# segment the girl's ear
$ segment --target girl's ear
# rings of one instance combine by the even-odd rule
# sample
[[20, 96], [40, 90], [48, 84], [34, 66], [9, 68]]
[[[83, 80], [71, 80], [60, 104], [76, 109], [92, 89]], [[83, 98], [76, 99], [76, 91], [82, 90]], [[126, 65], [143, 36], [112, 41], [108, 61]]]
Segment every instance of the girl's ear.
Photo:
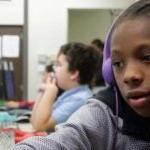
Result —
[[70, 76], [71, 80], [75, 80], [78, 81], [79, 77], [79, 71], [77, 70], [71, 72], [71, 78]]

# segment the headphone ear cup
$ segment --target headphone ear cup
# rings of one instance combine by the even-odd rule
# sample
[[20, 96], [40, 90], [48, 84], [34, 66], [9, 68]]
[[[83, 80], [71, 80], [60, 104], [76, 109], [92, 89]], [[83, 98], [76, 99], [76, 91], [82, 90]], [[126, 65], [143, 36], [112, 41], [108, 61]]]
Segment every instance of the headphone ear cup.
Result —
[[112, 68], [111, 59], [109, 58], [103, 62], [103, 66], [102, 71], [104, 80], [110, 85], [113, 85], [111, 86], [115, 85], [115, 82]]

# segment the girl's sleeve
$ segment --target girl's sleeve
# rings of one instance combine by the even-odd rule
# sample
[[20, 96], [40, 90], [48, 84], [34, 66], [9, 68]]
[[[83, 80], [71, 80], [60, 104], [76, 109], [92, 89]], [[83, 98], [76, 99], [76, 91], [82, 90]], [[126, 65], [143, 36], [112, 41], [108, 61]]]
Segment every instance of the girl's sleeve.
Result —
[[[80, 118], [77, 122], [76, 118], [74, 121], [73, 117], [70, 121], [60, 125], [56, 126], [56, 131], [52, 133], [51, 132], [48, 136], [42, 137], [33, 137], [23, 141], [22, 142], [15, 145], [11, 150], [33, 150], [37, 149], [42, 150], [79, 150], [87, 150], [91, 149], [90, 141], [89, 140], [86, 134], [84, 129], [83, 129], [82, 125], [78, 125], [79, 121], [80, 123]], [[73, 123], [71, 120], [73, 119]], [[75, 120], [76, 123], [74, 123]], [[82, 112], [82, 109], [81, 110]]]
[[99, 102], [93, 103], [93, 101], [90, 105], [90, 103], [83, 106], [76, 112], [70, 117], [66, 123], [63, 123], [56, 126], [56, 131], [52, 133], [51, 132], [48, 136], [42, 137], [34, 137], [23, 141], [23, 142], [19, 143], [12, 148], [11, 150], [33, 150], [37, 149], [42, 150], [84, 150], [99, 149], [104, 150], [107, 146], [111, 147], [111, 142], [114, 138], [108, 134], [113, 131], [111, 127], [109, 126], [110, 120], [109, 116], [107, 119], [108, 113], [108, 111], [105, 106], [99, 107], [101, 106], [97, 103]]

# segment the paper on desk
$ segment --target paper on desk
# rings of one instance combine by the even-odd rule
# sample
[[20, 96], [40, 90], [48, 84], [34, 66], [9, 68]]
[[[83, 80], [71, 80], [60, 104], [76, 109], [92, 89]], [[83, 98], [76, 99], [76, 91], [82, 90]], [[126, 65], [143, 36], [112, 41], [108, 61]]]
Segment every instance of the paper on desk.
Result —
[[10, 58], [14, 57], [12, 58], [16, 57], [19, 57], [19, 50], [20, 44], [20, 40], [18, 35], [5, 35], [3, 36], [2, 37], [2, 57], [12, 57]]

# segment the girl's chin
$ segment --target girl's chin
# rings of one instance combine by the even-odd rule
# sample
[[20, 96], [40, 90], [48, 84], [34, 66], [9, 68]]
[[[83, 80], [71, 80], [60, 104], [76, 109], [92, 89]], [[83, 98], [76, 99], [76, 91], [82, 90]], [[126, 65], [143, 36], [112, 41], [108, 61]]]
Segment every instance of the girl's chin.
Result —
[[146, 118], [150, 119], [150, 111], [148, 109], [147, 111], [143, 110], [135, 110], [136, 113], [140, 116], [144, 118]]
[[135, 111], [135, 112], [141, 116], [146, 117], [150, 117], [150, 99], [147, 97], [142, 97], [144, 98], [132, 99], [128, 99], [128, 103]]

